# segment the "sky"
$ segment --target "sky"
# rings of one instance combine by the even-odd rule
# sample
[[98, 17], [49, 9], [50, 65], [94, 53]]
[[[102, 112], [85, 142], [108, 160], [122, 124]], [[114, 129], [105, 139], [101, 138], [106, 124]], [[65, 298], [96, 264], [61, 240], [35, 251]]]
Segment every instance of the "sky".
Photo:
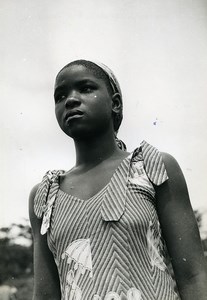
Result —
[[74, 165], [75, 155], [73, 143], [59, 128], [55, 119], [53, 93], [54, 80], [57, 73], [63, 66], [72, 60], [82, 58], [95, 60], [105, 63], [114, 71], [121, 85], [124, 104], [124, 119], [118, 136], [128, 145], [128, 150], [132, 151], [144, 139], [162, 151], [168, 152], [176, 158], [182, 169], [187, 182], [193, 208], [203, 212], [207, 230], [207, 203], [206, 199], [207, 189], [206, 177], [207, 163], [207, 120], [206, 116], [207, 74], [207, 2], [203, 0], [144, 0], [87, 0], [54, 1], [44, 0], [0, 0], [0, 27], [1, 41], [0, 50], [1, 58], [0, 62], [1, 74], [0, 84], [1, 100], [0, 136], [1, 140], [0, 157], [1, 179], [0, 183], [1, 195], [0, 226], [6, 226], [13, 222], [18, 222], [28, 217], [28, 198], [31, 188], [42, 179], [45, 172], [50, 169], [69, 169]]

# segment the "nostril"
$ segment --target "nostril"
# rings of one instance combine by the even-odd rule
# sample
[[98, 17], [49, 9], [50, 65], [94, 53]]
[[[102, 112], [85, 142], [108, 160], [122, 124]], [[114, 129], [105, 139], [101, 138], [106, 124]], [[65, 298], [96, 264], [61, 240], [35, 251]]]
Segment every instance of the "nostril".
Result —
[[80, 100], [74, 97], [68, 97], [67, 99], [66, 97], [65, 104], [66, 107], [71, 107], [69, 108], [77, 106], [80, 104]]

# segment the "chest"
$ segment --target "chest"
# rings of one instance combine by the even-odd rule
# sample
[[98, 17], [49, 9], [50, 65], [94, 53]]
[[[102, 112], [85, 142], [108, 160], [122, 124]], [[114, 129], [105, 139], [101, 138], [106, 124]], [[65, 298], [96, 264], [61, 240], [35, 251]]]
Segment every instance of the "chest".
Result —
[[[102, 216], [102, 204], [106, 196], [107, 197], [114, 197], [107, 188], [100, 193], [87, 201], [81, 200], [69, 195], [67, 195], [61, 191], [58, 192], [57, 198], [54, 207], [51, 220], [51, 225], [49, 239], [51, 244], [55, 241], [55, 247], [60, 256], [66, 247], [74, 241], [81, 239], [86, 239], [90, 238], [92, 244], [97, 247], [103, 245], [103, 240], [106, 240], [104, 244], [107, 245], [107, 239], [111, 234], [116, 236], [116, 240], [122, 240], [123, 237], [128, 236], [132, 244], [142, 244], [146, 245], [147, 241], [146, 239], [150, 224], [152, 221], [154, 229], [150, 231], [150, 235], [159, 235], [157, 226], [158, 220], [155, 207], [147, 196], [140, 193], [135, 192], [131, 189], [127, 189], [125, 206], [121, 218], [117, 221], [105, 221]], [[109, 207], [114, 210], [120, 210], [116, 203], [111, 204]]]
[[[145, 246], [147, 242], [146, 238], [147, 234], [154, 237], [155, 233], [159, 236], [157, 225], [158, 220], [154, 203], [146, 187], [146, 181], [140, 180], [135, 184], [134, 172], [130, 172], [129, 177], [125, 175], [128, 173], [128, 162], [120, 166], [113, 175], [109, 183], [105, 181], [105, 187], [95, 195], [88, 194], [88, 200], [85, 196], [85, 189], [91, 186], [95, 186], [100, 182], [97, 178], [104, 173], [100, 171], [94, 176], [86, 176], [86, 180], [82, 177], [80, 184], [77, 180], [77, 185], [81, 190], [75, 189], [74, 197], [70, 191], [66, 192], [59, 189], [53, 210], [53, 214], [51, 220], [51, 235], [55, 241], [56, 246], [60, 243], [61, 247], [58, 251], [60, 255], [64, 249], [61, 241], [65, 241], [67, 245], [78, 239], [86, 239], [90, 237], [91, 241], [97, 242], [98, 237], [108, 236], [112, 233], [116, 233], [118, 241], [122, 236], [129, 235], [131, 242], [137, 244], [138, 240]], [[68, 179], [68, 183], [76, 182], [77, 176], [70, 181]], [[155, 227], [151, 230], [150, 226], [151, 222]], [[109, 177], [100, 177], [109, 180]], [[80, 190], [84, 194], [80, 195]], [[91, 193], [91, 190], [86, 191]]]
[[94, 196], [104, 188], [110, 181], [116, 171], [119, 164], [120, 163], [115, 161], [110, 163], [109, 162], [102, 165], [97, 166], [88, 170], [84, 172], [72, 172], [67, 175], [60, 177], [59, 186], [61, 190], [70, 195], [80, 199], [87, 200]]

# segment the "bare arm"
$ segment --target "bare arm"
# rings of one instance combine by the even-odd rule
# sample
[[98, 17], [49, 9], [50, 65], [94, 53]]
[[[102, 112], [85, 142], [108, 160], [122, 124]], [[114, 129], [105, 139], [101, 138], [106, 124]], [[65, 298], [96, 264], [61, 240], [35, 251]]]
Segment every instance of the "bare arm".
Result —
[[34, 199], [38, 186], [35, 186], [32, 190], [30, 194], [29, 203], [29, 210], [30, 220], [32, 228], [34, 243], [34, 287], [33, 300], [60, 300], [61, 298], [59, 278], [57, 268], [52, 254], [48, 247], [47, 242], [47, 235], [40, 235], [40, 229], [42, 220], [38, 219], [34, 213]]
[[174, 158], [168, 154], [163, 153], [163, 158], [169, 178], [165, 183], [158, 187], [156, 187], [157, 207], [158, 213], [163, 234], [171, 259], [181, 299], [186, 300], [202, 300], [207, 299], [207, 267], [201, 243], [198, 227], [190, 202], [187, 188], [185, 180], [181, 170], [178, 164]]

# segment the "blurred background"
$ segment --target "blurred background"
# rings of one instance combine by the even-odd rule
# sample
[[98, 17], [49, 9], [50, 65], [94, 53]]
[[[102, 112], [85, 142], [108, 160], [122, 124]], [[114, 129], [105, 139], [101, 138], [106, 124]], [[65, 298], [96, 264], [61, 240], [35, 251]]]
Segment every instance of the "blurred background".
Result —
[[18, 287], [17, 299], [31, 299], [32, 281], [32, 248], [31, 231], [28, 219], [28, 198], [31, 188], [42, 179], [45, 172], [50, 169], [69, 169], [73, 166], [75, 157], [73, 143], [59, 128], [55, 119], [53, 93], [54, 79], [59, 69], [72, 60], [82, 58], [100, 61], [106, 64], [114, 71], [122, 88], [124, 104], [124, 119], [119, 134], [131, 151], [144, 139], [162, 151], [169, 152], [178, 160], [187, 182], [193, 208], [196, 214], [205, 250], [207, 234], [207, 206], [206, 197], [207, 191], [206, 176], [207, 162], [206, 158], [207, 140], [206, 96], [207, 92], [207, 2], [203, 0], [147, 0], [143, 1], [139, 0], [69, 0], [52, 1], [46, 0], [0, 0], [0, 29], [1, 37], [0, 50], [1, 58], [0, 62], [1, 72], [0, 86], [1, 92], [1, 114], [0, 123], [1, 145], [0, 167], [1, 171], [0, 250], [0, 283]]

